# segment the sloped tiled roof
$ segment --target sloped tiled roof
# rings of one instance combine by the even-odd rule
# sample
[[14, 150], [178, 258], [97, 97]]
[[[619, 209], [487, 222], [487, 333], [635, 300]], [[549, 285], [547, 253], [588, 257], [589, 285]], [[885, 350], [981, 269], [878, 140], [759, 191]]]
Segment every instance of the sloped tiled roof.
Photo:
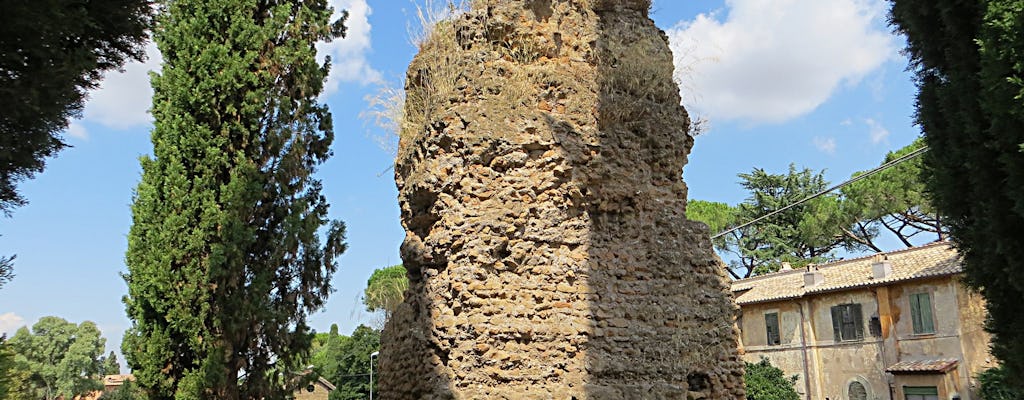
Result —
[[329, 381], [322, 377], [319, 377], [317, 381], [325, 387], [331, 391], [336, 390], [336, 387]]
[[806, 270], [802, 268], [763, 275], [732, 282], [732, 290], [735, 294], [737, 303], [742, 305], [797, 298], [807, 295], [861, 287], [878, 286], [896, 282], [951, 275], [962, 272], [960, 257], [949, 242], [940, 242], [932, 244], [884, 254], [892, 266], [892, 273], [884, 279], [872, 279], [872, 266], [874, 255], [824, 264], [815, 266], [824, 278], [822, 283], [809, 288], [804, 288], [804, 274]]
[[122, 385], [126, 381], [134, 381], [135, 379], [132, 374], [117, 374], [113, 375], [108, 375], [104, 376], [103, 381], [104, 386], [111, 386]]
[[943, 373], [951, 370], [959, 364], [959, 359], [938, 359], [911, 361], [903, 361], [889, 366], [885, 371], [897, 374], [901, 373], [905, 374], [936, 373]]

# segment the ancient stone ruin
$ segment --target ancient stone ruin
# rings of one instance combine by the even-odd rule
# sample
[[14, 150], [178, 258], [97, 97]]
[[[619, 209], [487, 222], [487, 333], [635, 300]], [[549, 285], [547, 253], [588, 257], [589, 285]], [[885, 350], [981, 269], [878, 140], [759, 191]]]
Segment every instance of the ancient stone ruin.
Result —
[[687, 192], [680, 176], [693, 140], [687, 134], [689, 121], [672, 78], [672, 59], [665, 36], [647, 16], [650, 0], [476, 0], [469, 12], [437, 26], [408, 70], [406, 109], [396, 170], [402, 219], [408, 234], [400, 250], [411, 281], [405, 300], [386, 326], [379, 362], [379, 394], [384, 399], [742, 399], [742, 364], [737, 355], [733, 304], [704, 225], [684, 219]]

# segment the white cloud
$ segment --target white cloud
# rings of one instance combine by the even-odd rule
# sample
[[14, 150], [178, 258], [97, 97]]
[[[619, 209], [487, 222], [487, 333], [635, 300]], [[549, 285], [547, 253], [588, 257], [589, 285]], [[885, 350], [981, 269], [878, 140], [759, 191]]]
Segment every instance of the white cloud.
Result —
[[[113, 71], [106, 73], [100, 88], [90, 94], [83, 116], [84, 120], [114, 129], [125, 129], [148, 125], [153, 121], [149, 111], [153, 94], [149, 78], [149, 71], [159, 71], [162, 61], [161, 55], [155, 44], [151, 42], [146, 47], [147, 60], [143, 63], [132, 63], [125, 66], [124, 71]], [[342, 10], [348, 10], [350, 14], [346, 24], [348, 28], [346, 38], [318, 45], [318, 55], [321, 61], [328, 53], [332, 59], [331, 71], [325, 90], [325, 95], [335, 91], [341, 82], [374, 83], [381, 81], [381, 73], [371, 68], [365, 56], [370, 49], [370, 25], [367, 18], [371, 11], [365, 0], [330, 0], [336, 11], [336, 18]], [[69, 127], [68, 135], [79, 137], [78, 134], [86, 134], [80, 124], [77, 128]]]
[[684, 102], [695, 111], [712, 119], [737, 119], [756, 123], [785, 121], [809, 113], [824, 102], [843, 84], [853, 85], [896, 55], [895, 39], [882, 22], [886, 7], [884, 0], [726, 0], [727, 14], [723, 17], [720, 12], [699, 15], [692, 21], [684, 21], [668, 32], [675, 59], [678, 80], [682, 81]]
[[331, 70], [325, 88], [325, 95], [329, 95], [337, 90], [341, 83], [346, 82], [364, 84], [378, 83], [382, 81], [382, 74], [371, 67], [365, 55], [371, 50], [370, 34], [372, 29], [367, 17], [373, 12], [364, 0], [330, 0], [331, 5], [335, 8], [335, 17], [339, 16], [342, 10], [348, 11], [349, 16], [346, 22], [347, 32], [344, 38], [337, 39], [329, 43], [322, 43], [317, 46], [318, 52], [318, 58], [322, 61], [326, 55], [330, 56], [332, 61]]
[[71, 122], [67, 128], [66, 133], [70, 136], [84, 140], [88, 138], [88, 132], [84, 126], [77, 122]]
[[814, 137], [813, 142], [814, 146], [820, 151], [829, 155], [835, 154], [837, 145], [835, 138], [829, 137], [828, 138], [822, 137]]
[[888, 137], [890, 133], [887, 129], [878, 122], [872, 118], [868, 118], [864, 120], [869, 129], [869, 134], [872, 144], [878, 144], [884, 142]]
[[850, 126], [854, 123], [853, 122], [851, 118], [847, 118], [840, 122], [840, 125], [845, 126]]
[[147, 61], [143, 63], [136, 62], [126, 65], [123, 72], [113, 71], [106, 73], [104, 80], [99, 89], [91, 94], [84, 112], [84, 119], [110, 128], [124, 129], [151, 124], [152, 118], [148, 111], [151, 105], [152, 91], [149, 78], [149, 71], [159, 71], [162, 60], [160, 52], [152, 42], [146, 46]]
[[5, 334], [9, 337], [13, 335], [18, 329], [26, 325], [26, 322], [24, 318], [12, 312], [7, 312], [9, 313], [0, 314], [0, 335]]

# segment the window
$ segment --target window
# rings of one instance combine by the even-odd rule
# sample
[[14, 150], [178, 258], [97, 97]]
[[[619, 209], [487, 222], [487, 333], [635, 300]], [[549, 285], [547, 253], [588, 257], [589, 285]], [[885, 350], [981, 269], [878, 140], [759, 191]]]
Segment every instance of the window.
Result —
[[878, 316], [872, 316], [869, 321], [869, 330], [870, 334], [874, 337], [878, 337], [882, 336], [882, 329], [880, 320]]
[[906, 400], [939, 400], [937, 387], [919, 387], [903, 386], [904, 394]]
[[867, 389], [861, 382], [855, 381], [849, 384], [848, 389], [848, 399], [853, 400], [867, 400]]
[[780, 337], [779, 322], [778, 313], [764, 313], [765, 318], [765, 322], [767, 338], [767, 345], [779, 345], [781, 342]]
[[845, 341], [862, 340], [864, 337], [863, 320], [860, 304], [843, 304], [831, 308], [831, 313], [833, 325], [835, 342]]
[[913, 332], [916, 334], [926, 334], [935, 332], [931, 303], [931, 293], [918, 293], [910, 295], [910, 307], [913, 326]]

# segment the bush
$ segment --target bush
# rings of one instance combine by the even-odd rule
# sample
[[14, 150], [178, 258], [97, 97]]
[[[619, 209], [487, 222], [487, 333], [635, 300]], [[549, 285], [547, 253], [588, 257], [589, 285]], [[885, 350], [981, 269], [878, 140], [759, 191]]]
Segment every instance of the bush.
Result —
[[988, 369], [978, 374], [977, 379], [980, 384], [979, 395], [982, 400], [1015, 400], [1024, 399], [1024, 390], [1020, 387], [1011, 387], [1008, 374], [1004, 367], [1000, 366]]
[[760, 362], [756, 363], [746, 363], [746, 372], [744, 378], [748, 400], [800, 400], [799, 395], [795, 389], [795, 384], [797, 380], [797, 376], [785, 377], [784, 372], [770, 363], [767, 358], [762, 357]]

